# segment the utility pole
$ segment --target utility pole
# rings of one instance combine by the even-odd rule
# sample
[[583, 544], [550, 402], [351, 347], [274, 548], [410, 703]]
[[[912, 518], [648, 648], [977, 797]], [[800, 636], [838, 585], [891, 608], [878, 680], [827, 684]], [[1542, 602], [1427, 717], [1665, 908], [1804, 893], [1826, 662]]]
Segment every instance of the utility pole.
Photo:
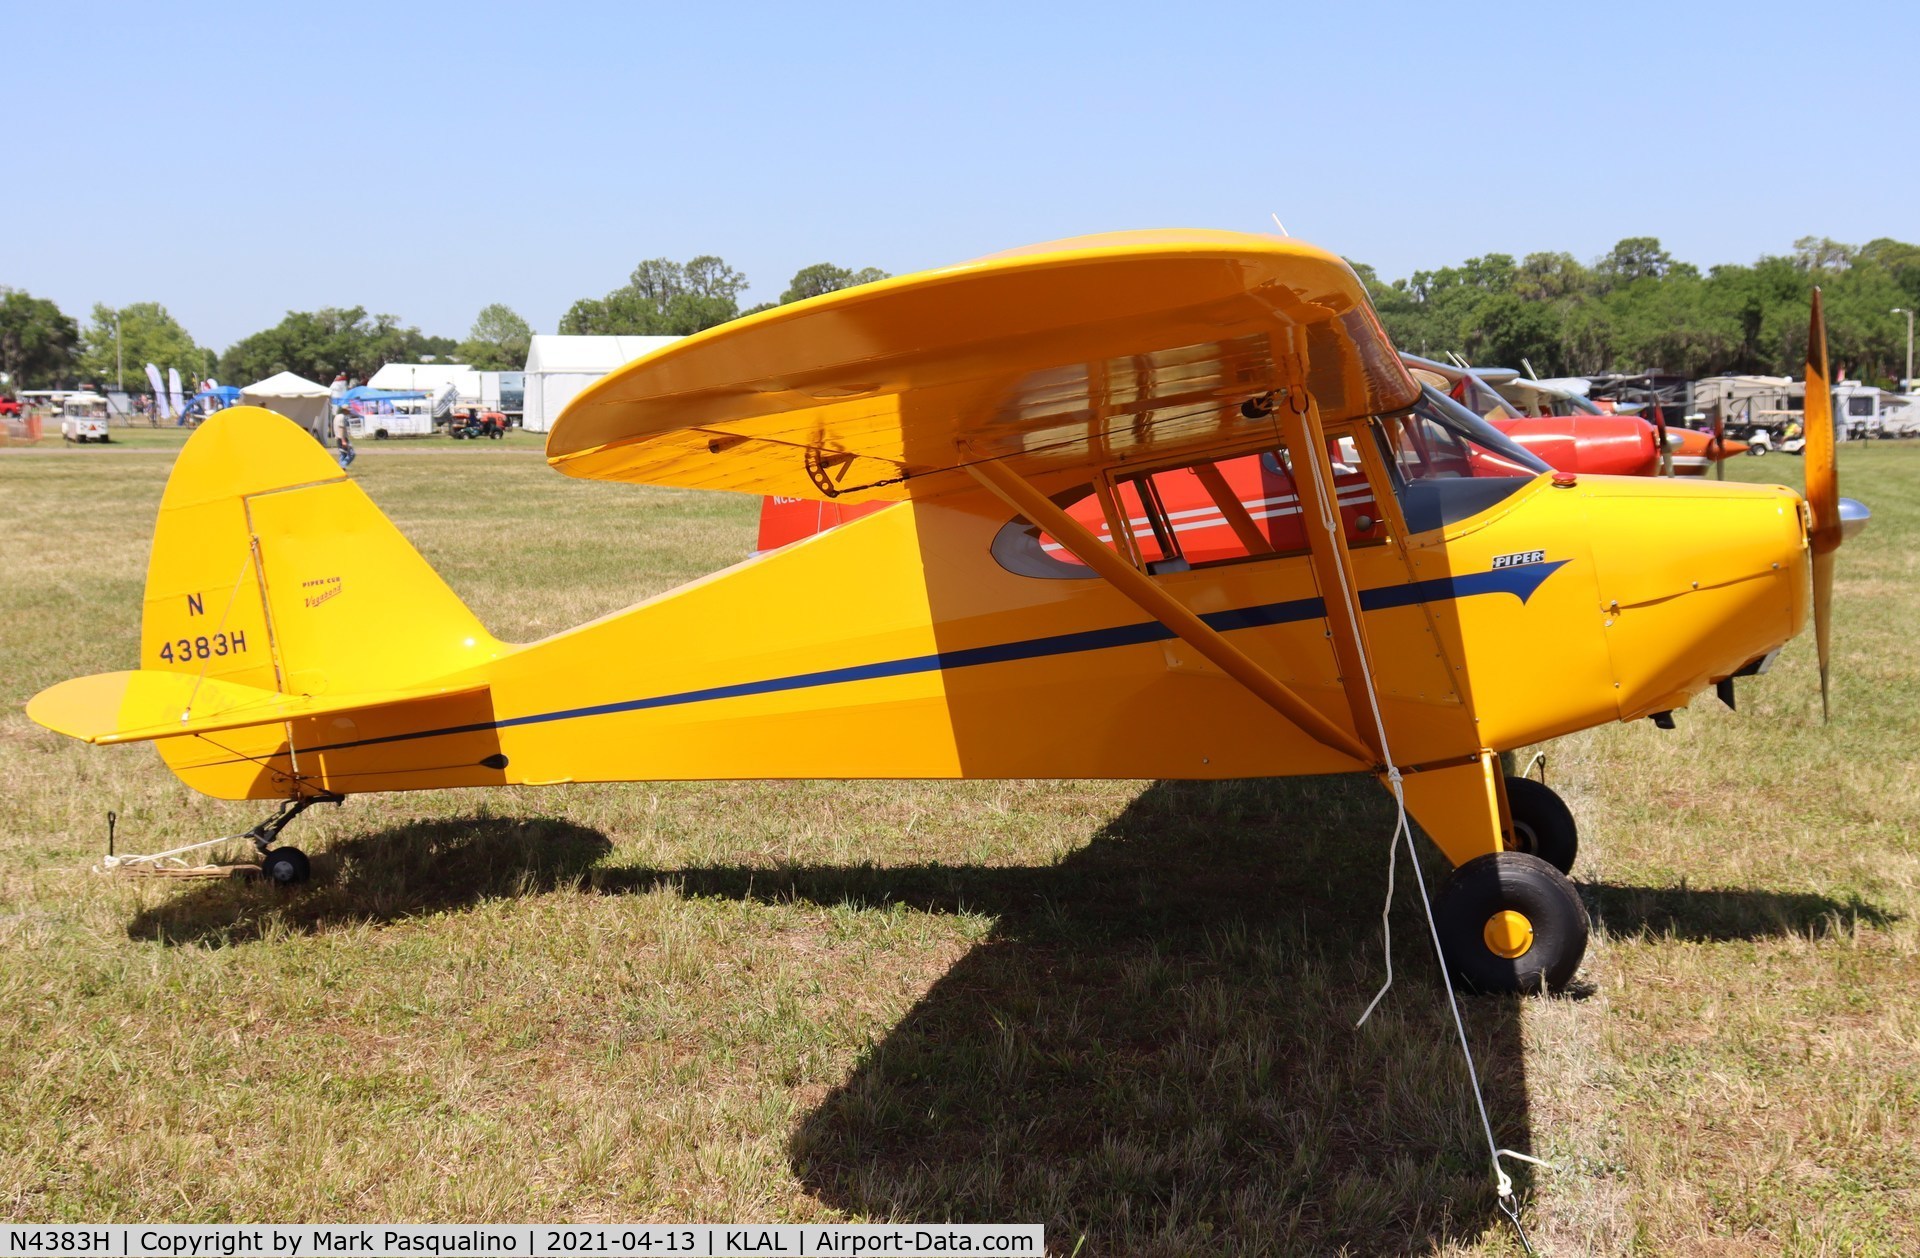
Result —
[[1912, 391], [1916, 387], [1913, 380], [1914, 372], [1914, 310], [1906, 308], [1894, 308], [1890, 313], [1905, 314], [1907, 321], [1907, 337], [1906, 374], [1902, 381], [1902, 392]]
[[120, 312], [116, 309], [114, 316], [114, 324], [116, 351], [116, 390], [124, 395], [123, 362], [120, 321]]

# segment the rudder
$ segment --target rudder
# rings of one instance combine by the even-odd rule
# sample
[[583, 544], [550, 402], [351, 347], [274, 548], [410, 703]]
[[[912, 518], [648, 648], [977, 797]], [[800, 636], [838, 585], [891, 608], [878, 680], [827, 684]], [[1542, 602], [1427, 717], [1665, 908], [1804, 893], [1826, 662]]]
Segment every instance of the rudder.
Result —
[[[502, 648], [411, 544], [303, 428], [262, 408], [236, 407], [207, 419], [182, 450], [161, 499], [143, 604], [140, 669], [187, 673], [283, 693], [314, 695], [405, 690], [497, 657]], [[160, 743], [167, 762], [199, 789], [230, 796], [240, 783], [206, 781], [191, 739]]]

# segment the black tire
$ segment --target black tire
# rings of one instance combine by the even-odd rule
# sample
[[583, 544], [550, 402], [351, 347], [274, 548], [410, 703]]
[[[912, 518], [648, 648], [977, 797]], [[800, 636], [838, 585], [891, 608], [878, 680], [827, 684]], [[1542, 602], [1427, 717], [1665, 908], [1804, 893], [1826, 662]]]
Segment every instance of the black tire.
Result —
[[1578, 853], [1578, 831], [1572, 811], [1558, 795], [1543, 784], [1530, 779], [1509, 776], [1504, 780], [1514, 827], [1510, 849], [1541, 858], [1564, 874], [1570, 874]]
[[268, 881], [282, 885], [293, 885], [307, 881], [312, 873], [307, 855], [299, 849], [291, 847], [278, 847], [270, 850], [263, 855], [261, 865], [263, 875]]
[[[1482, 855], [1453, 871], [1435, 904], [1436, 926], [1454, 983], [1468, 990], [1489, 993], [1561, 991], [1573, 977], [1583, 957], [1589, 934], [1589, 916], [1568, 877], [1539, 858], [1517, 851]], [[1515, 952], [1496, 951], [1494, 941], [1504, 928]]]
[[390, 436], [389, 430], [382, 428], [376, 429], [374, 436], [376, 440], [388, 440]]

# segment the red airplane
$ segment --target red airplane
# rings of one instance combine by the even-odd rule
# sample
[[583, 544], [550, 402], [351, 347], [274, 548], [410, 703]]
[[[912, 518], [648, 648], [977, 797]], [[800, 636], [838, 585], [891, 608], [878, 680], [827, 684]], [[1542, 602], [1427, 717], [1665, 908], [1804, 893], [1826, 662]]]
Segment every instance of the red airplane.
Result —
[[[1537, 454], [1558, 470], [1599, 474], [1642, 475], [1705, 475], [1715, 462], [1746, 452], [1747, 444], [1716, 434], [1666, 424], [1658, 404], [1638, 414], [1620, 414], [1565, 390], [1519, 378], [1518, 373], [1502, 369], [1469, 370], [1402, 353], [1402, 359], [1419, 379], [1434, 385]], [[1663, 435], [1668, 457], [1662, 461], [1659, 451]]]

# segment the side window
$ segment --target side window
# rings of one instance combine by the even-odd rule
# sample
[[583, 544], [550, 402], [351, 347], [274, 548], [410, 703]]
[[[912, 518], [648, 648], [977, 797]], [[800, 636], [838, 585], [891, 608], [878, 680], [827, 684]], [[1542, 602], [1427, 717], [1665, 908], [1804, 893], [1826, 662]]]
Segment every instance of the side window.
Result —
[[[1158, 476], [1122, 479], [1114, 487], [1115, 501], [1132, 535], [1132, 545], [1141, 563], [1151, 572], [1181, 559], [1181, 545], [1161, 491], [1162, 483]], [[1097, 495], [1091, 495], [1068, 512], [1111, 545], [1113, 540], [1108, 534], [1106, 517]]]
[[[1126, 519], [1120, 538], [1114, 536], [1099, 494], [1090, 487], [1063, 506], [1078, 523], [1153, 574], [1304, 553], [1309, 550], [1305, 522], [1288, 457], [1276, 450], [1117, 477], [1112, 490], [1113, 511]], [[1352, 437], [1329, 437], [1335, 492], [1349, 545], [1377, 544], [1386, 538], [1379, 511]], [[1055, 539], [1023, 520], [1014, 520], [997, 535], [993, 552], [1004, 568], [1030, 576], [1090, 576], [1078, 559]]]
[[1342, 435], [1328, 438], [1328, 452], [1334, 475], [1334, 489], [1339, 505], [1345, 539], [1350, 547], [1384, 542], [1386, 535], [1377, 502], [1363, 469], [1355, 440], [1352, 436]]

